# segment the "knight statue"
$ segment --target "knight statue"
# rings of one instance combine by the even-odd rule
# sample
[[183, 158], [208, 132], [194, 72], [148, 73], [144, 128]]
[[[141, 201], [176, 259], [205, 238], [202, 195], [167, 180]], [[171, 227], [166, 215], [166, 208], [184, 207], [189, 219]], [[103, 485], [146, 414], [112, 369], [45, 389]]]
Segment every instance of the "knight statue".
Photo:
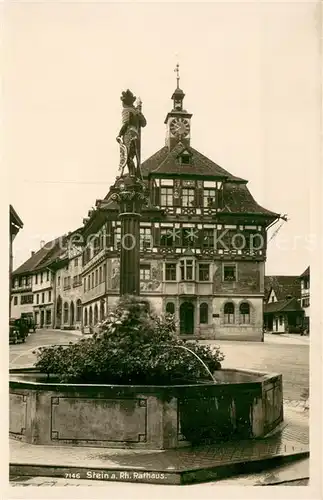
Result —
[[130, 177], [134, 177], [141, 180], [142, 176], [140, 166], [141, 140], [141, 127], [146, 127], [146, 120], [141, 111], [141, 103], [140, 99], [135, 106], [136, 97], [129, 89], [122, 93], [121, 100], [123, 104], [122, 117], [122, 126], [117, 138], [120, 148], [120, 162], [119, 169], [121, 172], [121, 178], [124, 174], [124, 170], [127, 165]]

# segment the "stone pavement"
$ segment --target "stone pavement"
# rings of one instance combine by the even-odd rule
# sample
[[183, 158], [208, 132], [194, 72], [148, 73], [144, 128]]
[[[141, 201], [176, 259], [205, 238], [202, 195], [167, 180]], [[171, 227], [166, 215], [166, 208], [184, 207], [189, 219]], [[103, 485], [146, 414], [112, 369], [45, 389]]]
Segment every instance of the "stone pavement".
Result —
[[78, 479], [79, 480], [90, 479], [112, 481], [169, 484], [182, 484], [216, 480], [239, 474], [247, 474], [261, 472], [275, 465], [282, 465], [288, 460], [307, 457], [309, 452], [308, 413], [300, 408], [285, 407], [285, 423], [278, 433], [266, 438], [257, 440], [234, 441], [196, 448], [186, 448], [174, 450], [150, 450], [113, 449], [85, 447], [33, 445], [14, 440], [10, 441], [10, 476], [44, 476], [51, 477], [49, 481]]

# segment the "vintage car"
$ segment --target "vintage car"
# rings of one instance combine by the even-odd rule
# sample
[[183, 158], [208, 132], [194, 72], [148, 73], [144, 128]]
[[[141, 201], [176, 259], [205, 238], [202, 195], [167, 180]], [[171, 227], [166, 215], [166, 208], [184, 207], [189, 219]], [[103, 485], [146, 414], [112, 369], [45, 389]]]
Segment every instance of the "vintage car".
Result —
[[25, 342], [25, 340], [28, 335], [29, 328], [23, 319], [17, 319], [11, 318], [9, 322], [9, 343], [11, 343], [15, 344], [19, 341], [21, 342]]
[[36, 330], [36, 325], [32, 316], [22, 314], [21, 319], [25, 322], [28, 327], [28, 331], [32, 331], [35, 332]]

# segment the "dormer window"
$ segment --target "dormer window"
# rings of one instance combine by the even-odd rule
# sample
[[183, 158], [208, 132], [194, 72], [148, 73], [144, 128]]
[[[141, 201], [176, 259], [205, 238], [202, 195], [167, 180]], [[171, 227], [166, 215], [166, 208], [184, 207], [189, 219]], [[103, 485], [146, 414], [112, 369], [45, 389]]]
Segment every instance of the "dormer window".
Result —
[[182, 164], [189, 165], [191, 163], [191, 159], [190, 155], [186, 154], [185, 155], [183, 154], [180, 158], [181, 165]]
[[179, 163], [183, 165], [190, 165], [192, 163], [191, 160], [191, 154], [187, 151], [183, 151], [179, 157], [178, 158]]

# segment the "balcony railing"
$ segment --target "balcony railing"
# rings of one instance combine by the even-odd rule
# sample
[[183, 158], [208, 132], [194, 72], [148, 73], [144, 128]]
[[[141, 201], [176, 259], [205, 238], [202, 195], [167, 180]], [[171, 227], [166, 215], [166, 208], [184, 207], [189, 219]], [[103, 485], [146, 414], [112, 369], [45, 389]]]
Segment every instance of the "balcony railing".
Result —
[[32, 291], [32, 285], [30, 284], [28, 285], [15, 286], [12, 288], [12, 292], [23, 292]]

